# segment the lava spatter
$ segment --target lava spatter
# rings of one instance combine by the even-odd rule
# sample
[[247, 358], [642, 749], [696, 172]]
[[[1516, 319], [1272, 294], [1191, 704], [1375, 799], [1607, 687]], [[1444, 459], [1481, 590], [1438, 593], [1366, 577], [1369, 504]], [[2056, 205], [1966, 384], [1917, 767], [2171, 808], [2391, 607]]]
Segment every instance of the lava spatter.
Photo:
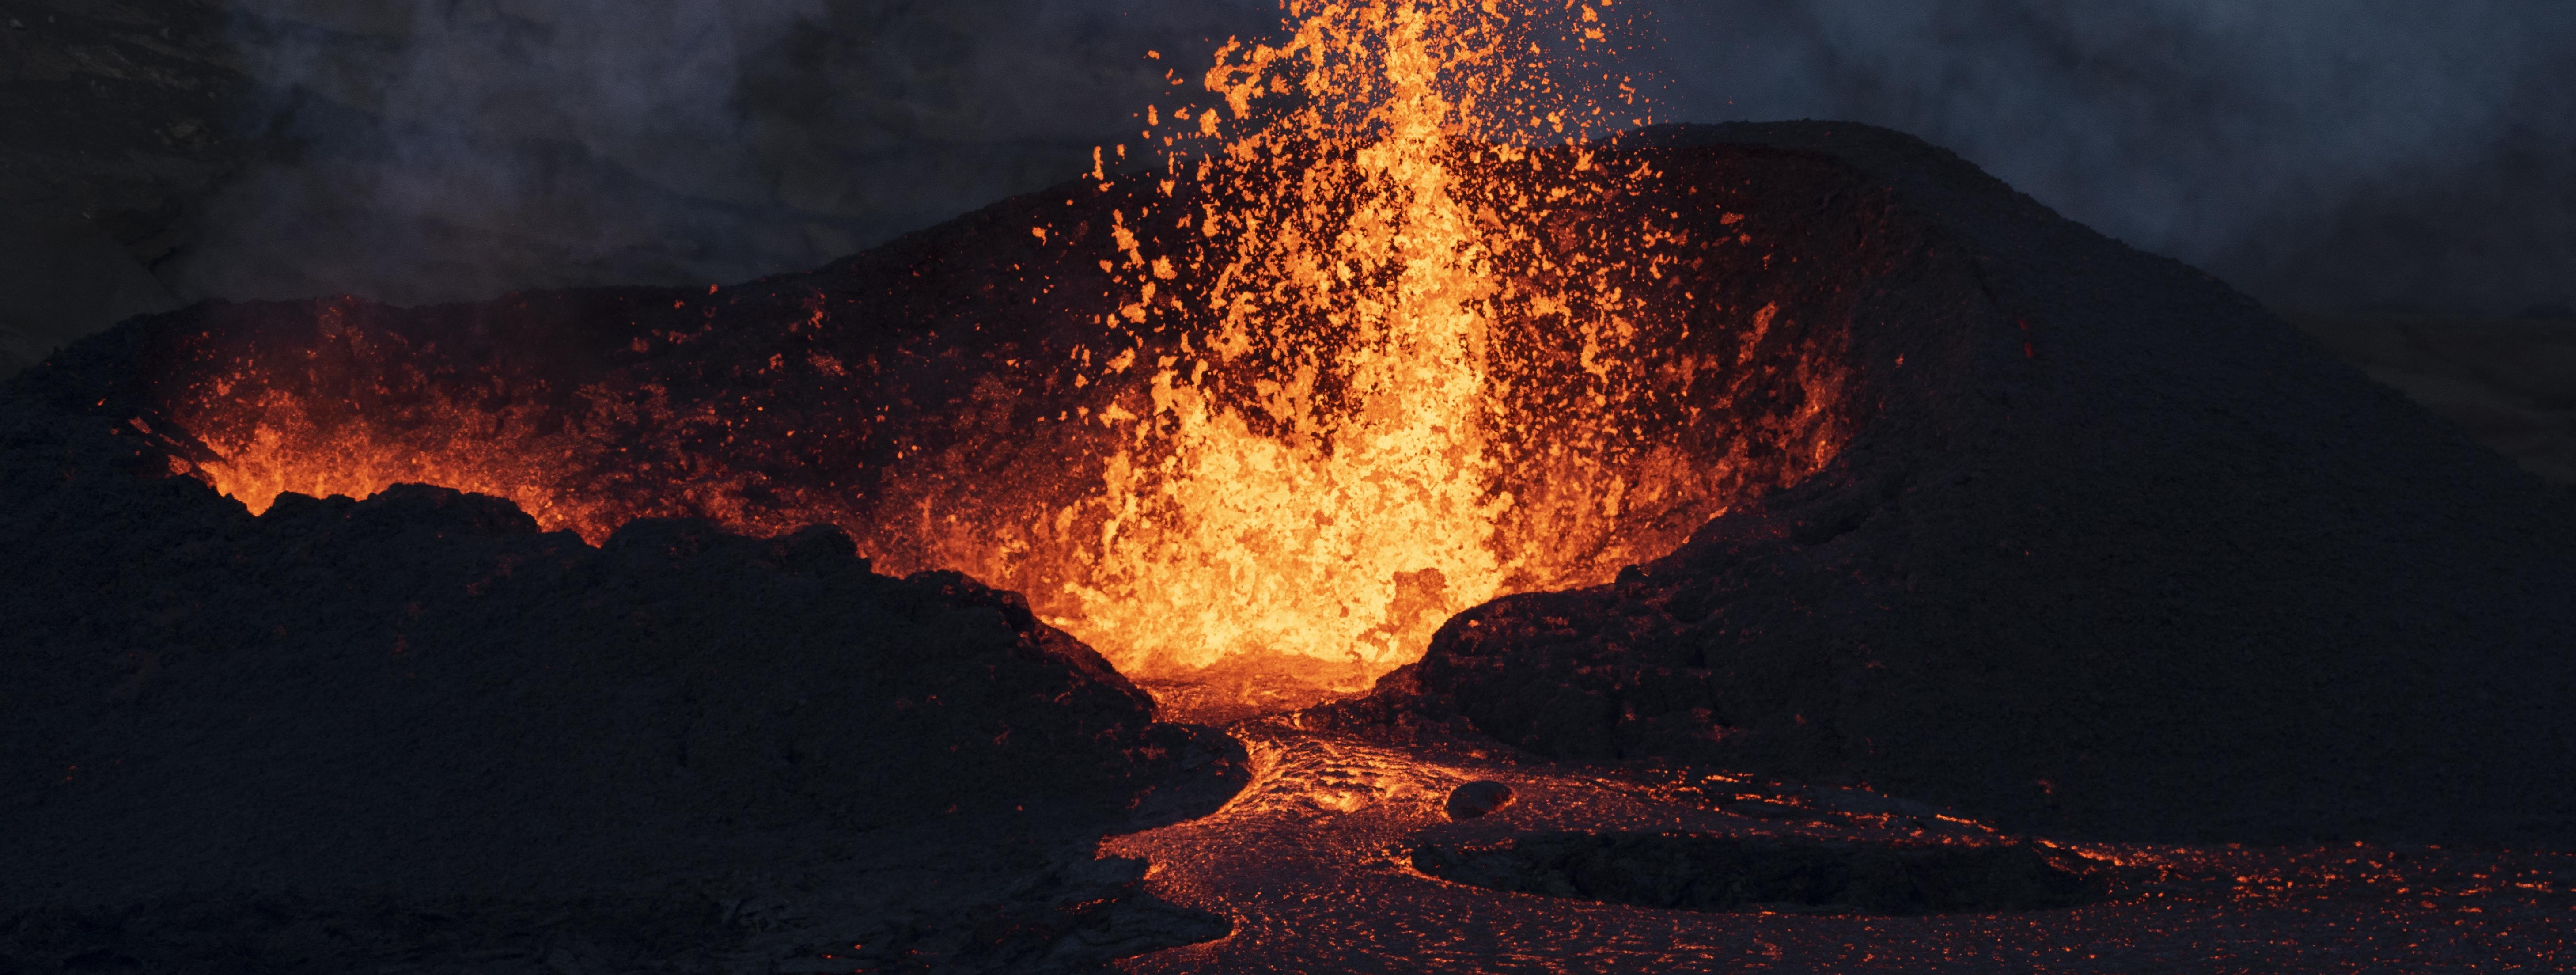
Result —
[[1720, 279], [1765, 266], [1737, 194], [1680, 209], [1647, 200], [1714, 180], [1688, 163], [1596, 140], [1645, 112], [1606, 60], [1613, 6], [1295, 1], [1279, 42], [1227, 44], [1192, 102], [1147, 110], [1161, 162], [1138, 174], [1096, 172], [1092, 179], [968, 218], [980, 262], [892, 249], [816, 273], [703, 292], [515, 296], [488, 308], [398, 312], [344, 299], [294, 313], [243, 309], [244, 319], [299, 318], [293, 329], [197, 335], [162, 391], [170, 416], [209, 449], [194, 473], [259, 510], [281, 492], [365, 496], [397, 482], [428, 482], [510, 498], [547, 526], [598, 540], [635, 517], [696, 516], [759, 535], [835, 523], [891, 570], [953, 568], [1026, 595], [1040, 615], [1095, 645], [1131, 677], [1180, 679], [1254, 669], [1348, 690], [1420, 655], [1432, 631], [1458, 610], [1510, 592], [1590, 584], [1663, 551], [1744, 495], [1802, 479], [1838, 452], [1845, 430], [1835, 309]]

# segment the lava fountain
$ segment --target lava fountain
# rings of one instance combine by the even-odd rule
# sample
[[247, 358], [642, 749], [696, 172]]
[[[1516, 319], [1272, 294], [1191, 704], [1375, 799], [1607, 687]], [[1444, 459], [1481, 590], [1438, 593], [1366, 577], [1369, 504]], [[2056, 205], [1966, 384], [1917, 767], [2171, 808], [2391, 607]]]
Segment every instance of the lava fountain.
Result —
[[[1197, 356], [1163, 357], [1151, 376], [1151, 412], [1134, 422], [1133, 456], [1108, 482], [1105, 536], [1072, 626], [1150, 667], [1205, 667], [1244, 653], [1345, 661], [1373, 673], [1411, 659], [1450, 613], [1518, 587], [1577, 584], [1678, 539], [1637, 537], [1616, 525], [1631, 491], [1648, 506], [1689, 495], [1687, 464], [1639, 465], [1588, 434], [1616, 421], [1607, 407], [1633, 399], [1634, 308], [1580, 279], [1520, 292], [1512, 277], [1544, 262], [1527, 231], [1550, 206], [1594, 199], [1618, 178], [1577, 165], [1508, 180], [1473, 171], [1527, 162], [1517, 145], [1562, 132], [1571, 111], [1531, 38], [1541, 13], [1451, 3], [1291, 2], [1297, 30], [1281, 47], [1227, 45], [1204, 84], [1223, 104], [1176, 109], [1169, 144], [1218, 143], [1210, 152], [1167, 156], [1166, 197], [1177, 197], [1184, 172], [1198, 200], [1143, 210], [1137, 220], [1171, 219], [1202, 236], [1171, 255], [1150, 255], [1126, 236], [1114, 267], [1133, 299], [1109, 325], [1208, 336]], [[1515, 436], [1533, 423], [1500, 401], [1502, 342], [1540, 339], [1580, 335], [1588, 389], [1555, 389], [1555, 406], [1583, 416], [1582, 433], [1535, 458]], [[1498, 326], [1507, 299], [1546, 319], [1539, 334], [1507, 335]], [[1504, 466], [1550, 467], [1528, 498], [1501, 486]], [[1578, 49], [1606, 38], [1588, 6], [1572, 39]], [[1567, 258], [1600, 267], [1617, 259], [1584, 240]], [[1576, 125], [1599, 127], [1598, 108]]]
[[1846, 298], [1778, 278], [1800, 244], [1758, 242], [1760, 200], [1708, 164], [1599, 137], [1642, 117], [1633, 88], [1594, 63], [1611, 42], [1609, 3], [1287, 0], [1284, 40], [1222, 47], [1194, 97], [1145, 110], [1144, 153], [1106, 146], [1086, 181], [1005, 203], [816, 272], [696, 293], [633, 288], [515, 295], [491, 305], [395, 310], [356, 300], [220, 308], [159, 361], [153, 417], [190, 445], [188, 471], [259, 511], [282, 493], [365, 496], [401, 482], [427, 482], [511, 499], [547, 526], [598, 542], [635, 518], [698, 517], [756, 535], [834, 523], [889, 571], [956, 569], [1025, 594], [1039, 615], [1092, 644], [1131, 677], [1278, 674], [1349, 688], [1419, 657], [1433, 630], [1459, 610], [1507, 593], [1591, 584], [1666, 550], [1738, 499], [1807, 477], [1839, 451], [1854, 408], [1840, 398]]

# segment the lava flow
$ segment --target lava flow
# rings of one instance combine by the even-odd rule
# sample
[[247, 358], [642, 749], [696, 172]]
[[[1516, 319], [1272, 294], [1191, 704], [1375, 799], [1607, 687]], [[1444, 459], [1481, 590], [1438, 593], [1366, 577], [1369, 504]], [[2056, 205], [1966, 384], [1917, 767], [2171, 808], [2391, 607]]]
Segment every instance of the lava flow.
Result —
[[[2188, 972], [2564, 970], [2571, 918], [2571, 859], [2562, 852], [2351, 843], [2285, 848], [2017, 841], [1970, 819], [1859, 788], [1802, 786], [1737, 775], [1539, 762], [1468, 740], [1396, 743], [1322, 729], [1302, 715], [1251, 720], [1230, 729], [1252, 748], [1256, 777], [1228, 807], [1209, 817], [1108, 840], [1104, 851], [1153, 861], [1146, 888], [1176, 903], [1224, 913], [1235, 925], [1226, 938], [1148, 955], [1127, 964], [1133, 972], [1269, 971], [1286, 973], [1471, 972]], [[1809, 894], [1863, 884], [1872, 851], [1945, 851], [1974, 865], [1947, 876], [1920, 870], [1901, 887], [1910, 895], [2012, 886], [2013, 872], [1974, 857], [2019, 849], [2084, 878], [2078, 902], [2051, 910], [1835, 904], [1771, 892], [1725, 909], [1691, 909], [1691, 892], [1807, 880]], [[1507, 893], [1447, 877], [1433, 862], [1444, 854], [1529, 848], [1602, 835], [1811, 847], [1817, 863], [1752, 871], [1709, 870], [1648, 847], [1561, 864]], [[1470, 781], [1502, 782], [1523, 800], [1471, 820], [1442, 814], [1444, 798]], [[1605, 896], [1605, 891], [1652, 892], [1651, 900]]]
[[160, 414], [206, 448], [192, 472], [259, 511], [283, 493], [363, 495], [421, 481], [513, 499], [548, 529], [572, 529], [597, 544], [637, 517], [705, 517], [737, 531], [777, 535], [814, 522], [840, 525], [886, 570], [956, 569], [1026, 595], [1039, 614], [1095, 646], [1130, 677], [1279, 673], [1349, 689], [1419, 656], [1433, 630], [1457, 611], [1506, 593], [1590, 584], [1666, 550], [1740, 498], [1809, 476], [1839, 451], [1855, 408], [1840, 397], [1847, 298], [1777, 276], [1808, 244], [1758, 241], [1760, 198], [1709, 164], [1598, 138], [1643, 116], [1632, 89], [1605, 69], [1574, 70], [1609, 50], [1611, 5], [1288, 0], [1285, 40], [1223, 47], [1197, 101], [1147, 108], [1143, 169], [1111, 173], [1128, 146], [1105, 148], [1090, 180], [1006, 203], [814, 273], [693, 294], [642, 289], [518, 295], [491, 306], [393, 310], [354, 300], [228, 309], [163, 367]]

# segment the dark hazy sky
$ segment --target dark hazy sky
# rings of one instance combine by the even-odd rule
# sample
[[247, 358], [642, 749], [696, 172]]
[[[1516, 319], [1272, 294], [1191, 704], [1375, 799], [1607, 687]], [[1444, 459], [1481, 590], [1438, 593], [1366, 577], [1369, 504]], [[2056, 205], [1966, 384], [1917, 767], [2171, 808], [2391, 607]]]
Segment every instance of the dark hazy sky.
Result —
[[[1123, 137], [1142, 102], [1168, 98], [1163, 69], [1204, 67], [1212, 38], [1275, 24], [1270, 0], [240, 0], [239, 34], [268, 90], [258, 120], [302, 134], [313, 151], [247, 185], [219, 213], [237, 246], [215, 246], [191, 273], [202, 293], [275, 294], [346, 289], [417, 301], [520, 287], [627, 279], [725, 279], [799, 267], [1079, 171], [1090, 145]], [[1623, 0], [1654, 19], [1661, 42], [1635, 62], [1658, 76], [1666, 121], [1842, 117], [1900, 128], [1950, 147], [2054, 207], [2133, 244], [2200, 264], [2277, 304], [2325, 309], [2453, 309], [2487, 314], [2576, 298], [2576, 2], [2485, 0]]]
[[2565, 301], [2576, 288], [2576, 4], [2557, 0], [2125, 0], [2050, 3], [2043, 0], [1690, 0], [1658, 4], [1673, 114], [1678, 118], [1849, 118], [1901, 128], [1950, 147], [2047, 203], [2140, 247], [2222, 269], [2288, 303], [2388, 305]]

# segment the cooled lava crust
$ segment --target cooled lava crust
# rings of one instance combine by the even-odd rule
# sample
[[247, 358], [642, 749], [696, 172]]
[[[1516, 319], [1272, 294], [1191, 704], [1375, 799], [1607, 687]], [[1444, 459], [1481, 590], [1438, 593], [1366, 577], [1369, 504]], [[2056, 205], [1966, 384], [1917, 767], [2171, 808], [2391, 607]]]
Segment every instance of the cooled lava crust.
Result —
[[169, 446], [126, 425], [12, 396], [0, 414], [0, 802], [0, 971], [365, 970], [401, 957], [456, 971], [600, 970], [771, 971], [774, 963], [874, 946], [876, 958], [937, 956], [957, 971], [1091, 971], [1108, 959], [1223, 934], [1223, 920], [1135, 899], [1142, 863], [1093, 861], [1100, 832], [1205, 812], [1231, 790], [1242, 749], [1210, 730], [1156, 722], [1154, 702], [1078, 641], [1034, 619], [1022, 599], [950, 573], [882, 576], [836, 528], [755, 540], [694, 520], [638, 520], [594, 548], [570, 532], [547, 533], [505, 500], [412, 484], [360, 501], [289, 496], [258, 518], [196, 480], [169, 476]]

